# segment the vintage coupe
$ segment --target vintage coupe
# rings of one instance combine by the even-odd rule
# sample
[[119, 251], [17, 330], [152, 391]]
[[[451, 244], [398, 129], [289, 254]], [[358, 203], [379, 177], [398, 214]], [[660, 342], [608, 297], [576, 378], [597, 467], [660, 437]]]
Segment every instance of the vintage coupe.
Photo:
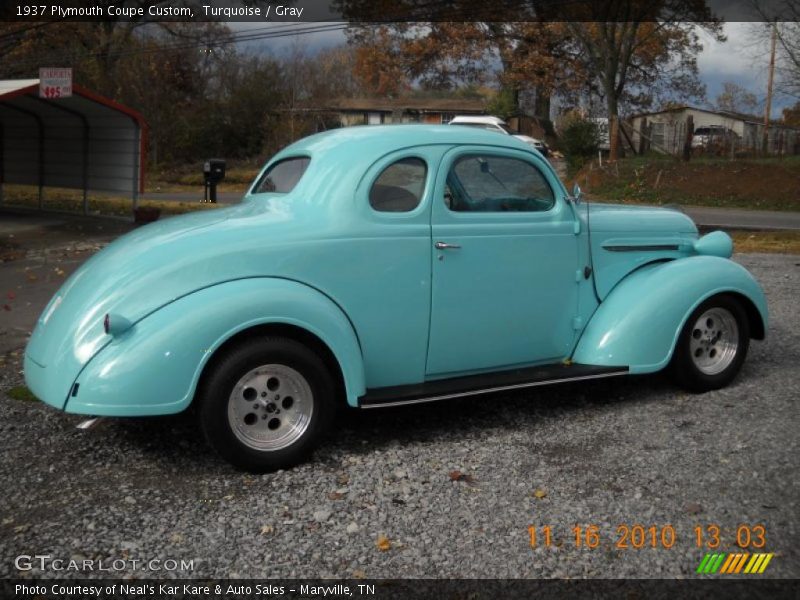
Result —
[[729, 384], [741, 367], [751, 338], [764, 339], [767, 323], [766, 299], [759, 285], [745, 269], [729, 259], [733, 244], [724, 232], [699, 237], [691, 218], [675, 210], [587, 203], [569, 195], [548, 162], [531, 146], [512, 137], [466, 127], [397, 125], [346, 128], [305, 138], [284, 149], [268, 162], [239, 205], [155, 222], [124, 236], [91, 258], [67, 280], [41, 315], [25, 353], [25, 378], [32, 392], [46, 403], [69, 413], [123, 417], [177, 413], [194, 404], [207, 441], [226, 459], [241, 468], [258, 471], [288, 467], [307, 457], [339, 405], [364, 408], [392, 406], [569, 381], [654, 372], [670, 367], [680, 385], [702, 392]]

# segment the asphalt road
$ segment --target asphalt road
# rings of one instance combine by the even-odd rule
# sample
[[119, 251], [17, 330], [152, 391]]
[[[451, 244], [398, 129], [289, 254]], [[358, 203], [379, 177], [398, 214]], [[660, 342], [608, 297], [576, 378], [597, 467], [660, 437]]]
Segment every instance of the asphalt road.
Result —
[[[736, 537], [745, 525], [755, 538], [763, 525], [766, 551], [775, 554], [763, 578], [800, 577], [798, 497], [800, 318], [800, 256], [736, 255], [764, 285], [772, 311], [767, 342], [754, 344], [740, 376], [730, 388], [702, 395], [685, 394], [662, 375], [601, 381], [392, 410], [345, 414], [311, 462], [289, 471], [259, 476], [236, 473], [206, 447], [191, 414], [165, 418], [110, 420], [87, 433], [74, 430], [80, 417], [61, 413], [34, 401], [7, 395], [21, 384], [22, 337], [7, 345], [0, 361], [0, 576], [87, 577], [101, 573], [45, 570], [17, 571], [14, 558], [23, 554], [45, 554], [65, 560], [123, 560], [118, 577], [422, 577], [519, 578], [576, 577], [623, 578], [692, 577], [719, 526], [719, 552], [737, 552]], [[3, 229], [5, 261], [1, 267], [4, 328], [11, 325], [25, 332], [65, 276], [117, 233], [75, 219], [67, 226], [51, 223], [45, 231], [21, 222], [13, 234]], [[638, 524], [658, 531], [656, 547], [619, 546], [621, 536]], [[194, 561], [176, 570], [141, 571], [146, 560]], [[659, 540], [669, 526], [676, 534], [669, 548]], [[597, 547], [586, 544], [589, 527], [597, 527]], [[529, 526], [538, 532], [536, 548], [531, 546]], [[544, 543], [545, 527], [551, 527], [551, 544]], [[695, 545], [699, 526], [703, 547]]]
[[[697, 225], [706, 229], [711, 228], [754, 230], [800, 230], [800, 212], [769, 211], [734, 209], [694, 206], [682, 206], [682, 210], [691, 216]], [[199, 202], [203, 198], [202, 191], [195, 192], [150, 193], [142, 195], [142, 199], [165, 201]], [[222, 204], [229, 204], [239, 202], [243, 194], [239, 192], [219, 192], [217, 201]]]

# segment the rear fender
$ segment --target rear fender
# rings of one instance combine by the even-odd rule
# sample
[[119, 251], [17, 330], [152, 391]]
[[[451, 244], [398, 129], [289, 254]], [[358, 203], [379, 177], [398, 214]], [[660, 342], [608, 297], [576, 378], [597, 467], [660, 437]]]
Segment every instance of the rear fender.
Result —
[[669, 363], [679, 335], [688, 317], [705, 299], [718, 294], [729, 293], [741, 297], [751, 322], [751, 332], [756, 337], [762, 337], [767, 327], [767, 303], [761, 287], [747, 270], [733, 261], [715, 256], [695, 256], [646, 266], [632, 273], [617, 284], [600, 305], [583, 331], [572, 357], [575, 363], [610, 366], [629, 366], [631, 373], [647, 373], [661, 370]]
[[185, 409], [191, 402], [203, 370], [217, 349], [234, 335], [250, 328], [267, 324], [283, 324], [295, 326], [315, 335], [331, 350], [342, 372], [348, 403], [355, 406], [359, 397], [365, 393], [364, 370], [360, 346], [352, 325], [338, 305], [316, 289], [294, 281], [275, 278], [254, 278], [232, 281], [205, 288], [176, 300], [142, 319], [129, 330], [121, 334], [94, 356], [77, 378], [78, 390], [66, 403], [66, 412], [108, 416], [140, 416], [176, 413]]

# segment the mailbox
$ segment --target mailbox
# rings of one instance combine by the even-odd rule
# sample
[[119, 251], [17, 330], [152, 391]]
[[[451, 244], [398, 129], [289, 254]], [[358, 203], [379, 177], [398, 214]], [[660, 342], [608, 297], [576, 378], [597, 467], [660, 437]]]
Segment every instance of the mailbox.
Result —
[[226, 161], [222, 159], [209, 159], [204, 164], [203, 170], [204, 172], [204, 177], [207, 182], [218, 182], [223, 180], [225, 176]]
[[208, 159], [203, 166], [204, 182], [205, 186], [204, 201], [209, 201], [213, 203], [217, 202], [216, 188], [217, 184], [225, 178], [226, 161], [222, 159]]

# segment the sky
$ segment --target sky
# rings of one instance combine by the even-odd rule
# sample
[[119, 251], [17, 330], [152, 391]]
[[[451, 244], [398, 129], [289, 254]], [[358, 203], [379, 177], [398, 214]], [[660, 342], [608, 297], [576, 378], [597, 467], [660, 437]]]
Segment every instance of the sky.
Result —
[[[763, 27], [763, 24], [753, 23], [733, 22], [724, 24], [724, 31], [728, 41], [718, 42], [710, 35], [698, 29], [704, 49], [698, 56], [698, 68], [701, 81], [705, 83], [707, 100], [712, 103], [720, 92], [725, 82], [732, 82], [755, 94], [760, 104], [758, 110], [763, 113], [766, 95], [769, 58], [766, 44], [758, 42], [753, 31], [755, 27]], [[293, 44], [299, 44], [312, 54], [318, 50], [335, 46], [345, 43], [345, 37], [342, 31], [328, 31], [259, 42], [249, 47], [251, 51], [259, 50], [279, 54], [287, 52]], [[793, 105], [798, 99], [779, 95], [773, 97], [772, 110], [772, 118], [779, 118], [783, 108]], [[235, 29], [245, 29], [254, 24], [237, 23]]]

